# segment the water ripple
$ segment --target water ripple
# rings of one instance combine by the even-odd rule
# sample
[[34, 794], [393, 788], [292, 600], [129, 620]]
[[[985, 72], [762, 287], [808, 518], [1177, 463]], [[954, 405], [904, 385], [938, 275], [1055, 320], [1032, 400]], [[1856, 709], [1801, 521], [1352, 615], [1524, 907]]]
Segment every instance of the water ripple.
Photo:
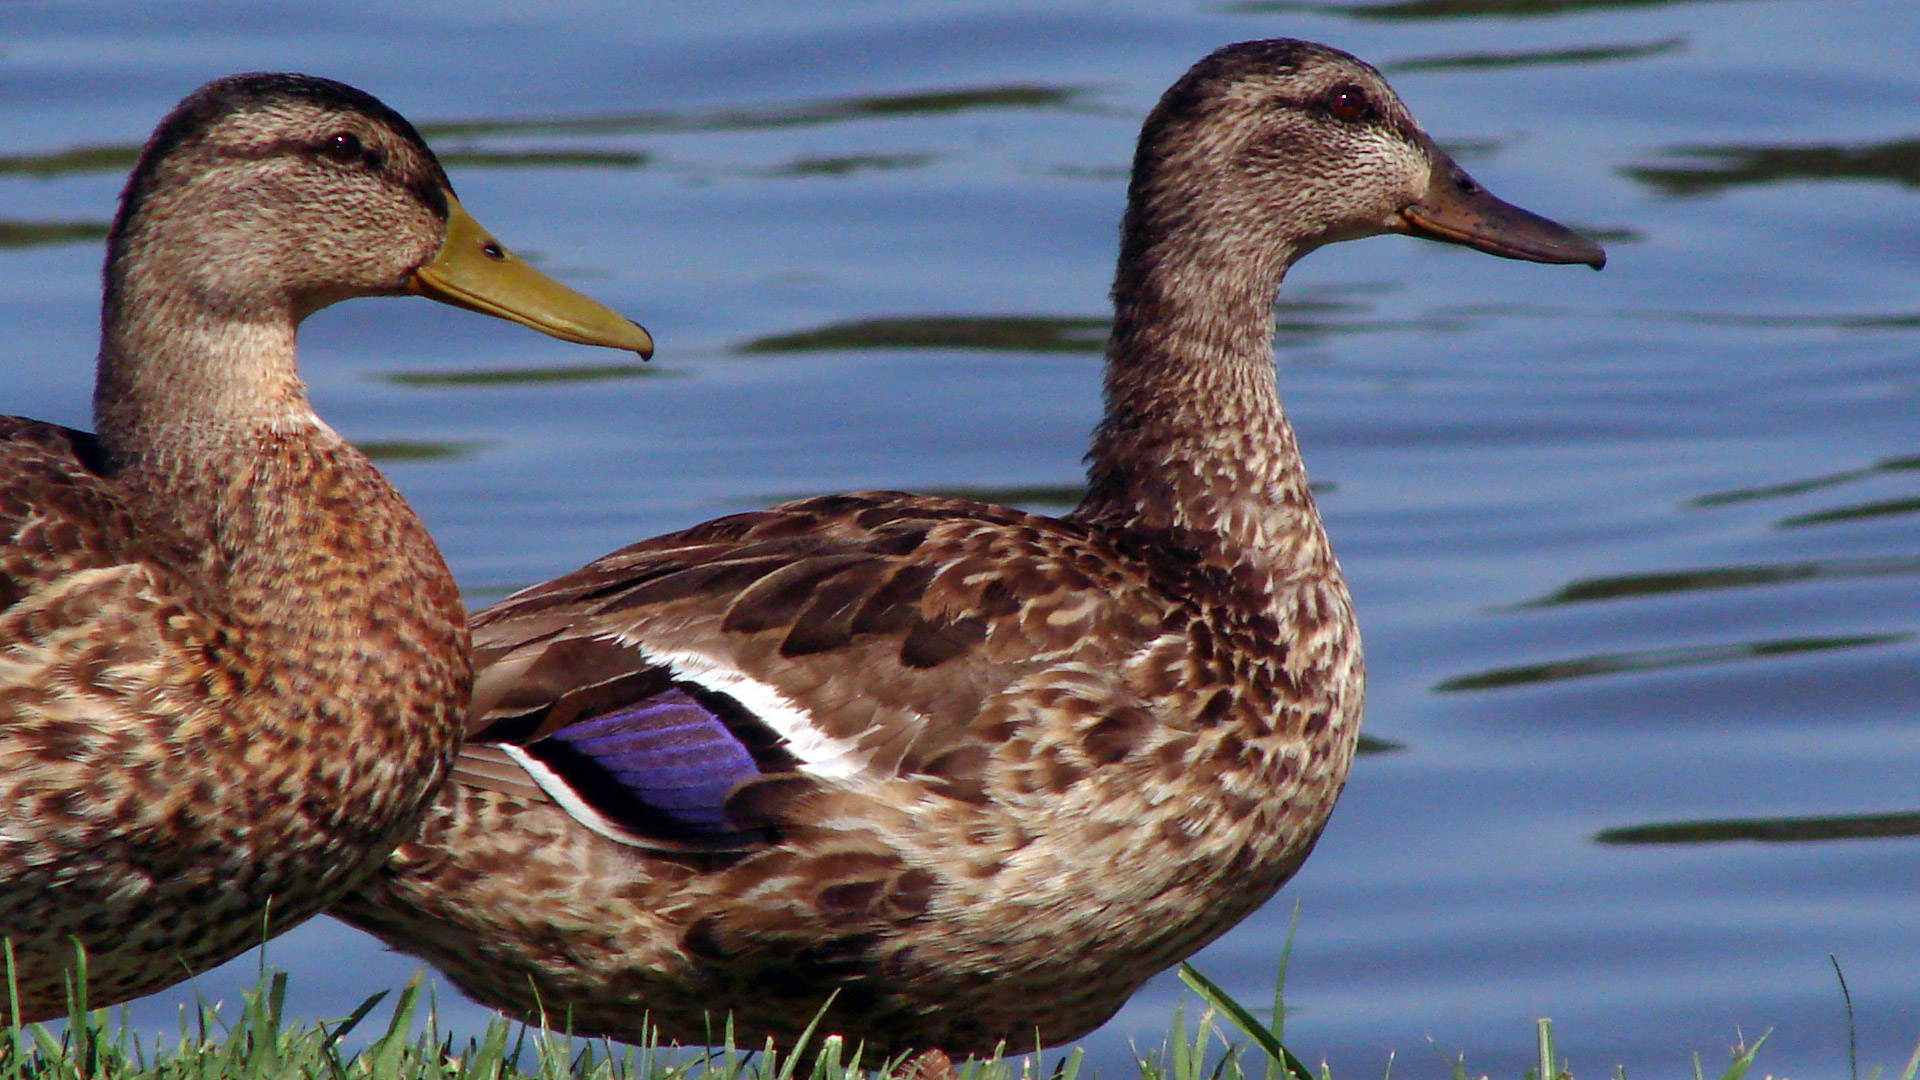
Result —
[[1226, 10], [1238, 14], [1306, 13], [1345, 16], [1360, 20], [1403, 21], [1490, 17], [1514, 19], [1559, 16], [1573, 13], [1653, 8], [1695, 3], [1724, 2], [1728, 0], [1402, 0], [1386, 3], [1331, 3], [1306, 0], [1244, 0], [1227, 5]]
[[1555, 607], [1572, 604], [1770, 585], [1795, 584], [1810, 581], [1893, 576], [1920, 575], [1920, 556], [1886, 557], [1816, 560], [1786, 563], [1678, 570], [1578, 580], [1543, 598], [1515, 605], [1507, 610]]
[[1794, 181], [1882, 181], [1920, 189], [1920, 138], [1907, 138], [1874, 143], [1807, 145], [1738, 145], [1682, 146], [1669, 149], [1668, 154], [1703, 159], [1696, 165], [1632, 166], [1621, 169], [1622, 174], [1676, 197], [1714, 195], [1731, 188]]
[[1920, 470], [1920, 456], [1881, 459], [1866, 467], [1771, 485], [1706, 494], [1689, 501], [1686, 506], [1704, 508], [1773, 498], [1793, 496], [1808, 492], [1852, 483], [1890, 473]]
[[582, 365], [536, 368], [515, 368], [385, 373], [377, 377], [388, 383], [411, 387], [458, 388], [516, 386], [672, 376], [674, 371], [638, 363], [624, 364]]
[[1679, 52], [1685, 48], [1687, 38], [1676, 36], [1650, 42], [1506, 52], [1484, 52], [1410, 59], [1382, 65], [1382, 70], [1391, 74], [1452, 70], [1492, 70], [1550, 65], [1581, 64], [1636, 59]]
[[1444, 680], [1433, 688], [1442, 693], [1489, 690], [1611, 675], [1717, 664], [1797, 654], [1887, 645], [1912, 640], [1917, 636], [1911, 633], [1893, 633], [1781, 639], [1746, 643], [1665, 648], [1598, 654], [1579, 658], [1500, 668]]
[[71, 221], [0, 220], [0, 250], [17, 249], [76, 243], [96, 243], [104, 240], [111, 226], [107, 222]]
[[1657, 823], [1608, 829], [1593, 836], [1600, 844], [1623, 845], [1719, 843], [1737, 841], [1780, 842], [1803, 842], [1920, 836], [1920, 812], [1899, 812], [1882, 814], [1779, 818], [1710, 820]]

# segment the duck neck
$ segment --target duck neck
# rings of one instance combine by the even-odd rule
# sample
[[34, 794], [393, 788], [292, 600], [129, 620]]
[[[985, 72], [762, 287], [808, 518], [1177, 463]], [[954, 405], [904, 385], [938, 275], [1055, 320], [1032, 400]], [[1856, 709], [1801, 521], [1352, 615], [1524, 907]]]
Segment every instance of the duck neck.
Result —
[[[136, 252], [109, 260], [94, 416], [109, 472], [129, 509], [153, 525], [154, 535], [178, 538], [183, 559], [199, 564], [195, 579], [213, 582], [241, 602], [222, 605], [261, 642], [291, 654], [318, 643], [329, 623], [310, 617], [313, 603], [323, 603], [341, 626], [417, 603], [435, 610], [427, 619], [454, 625], [434, 632], [449, 639], [465, 619], [453, 582], [423, 526], [370, 462], [313, 413], [295, 368], [296, 310], [263, 297], [225, 306], [207, 301], [191, 279], [140, 266]], [[361, 547], [377, 556], [378, 570], [369, 574], [360, 564], [371, 561]]]
[[322, 426], [310, 408], [295, 366], [296, 313], [284, 297], [258, 294], [230, 299], [186, 273], [173, 272], [150, 254], [168, 249], [170, 238], [134, 233], [108, 261], [94, 406], [95, 425], [116, 472], [131, 478], [168, 477], [187, 462], [242, 446], [261, 430], [285, 432]]
[[1104, 374], [1106, 410], [1089, 455], [1089, 492], [1075, 517], [1108, 525], [1170, 531], [1225, 562], [1265, 564], [1275, 570], [1323, 568], [1332, 562], [1293, 434], [1280, 405], [1271, 350], [1274, 297], [1296, 248], [1233, 234], [1215, 235], [1191, 219], [1183, 229], [1155, 229], [1138, 213], [1130, 213], [1114, 293], [1116, 316]]

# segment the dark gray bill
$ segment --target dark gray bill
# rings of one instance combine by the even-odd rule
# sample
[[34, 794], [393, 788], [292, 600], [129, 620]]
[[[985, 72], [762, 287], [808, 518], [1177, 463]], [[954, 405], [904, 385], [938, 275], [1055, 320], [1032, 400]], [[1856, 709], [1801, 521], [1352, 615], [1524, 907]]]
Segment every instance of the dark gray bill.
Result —
[[1502, 257], [1554, 264], [1586, 264], [1599, 271], [1605, 264], [1607, 254], [1598, 244], [1555, 222], [1501, 200], [1484, 189], [1446, 155], [1435, 148], [1433, 178], [1427, 193], [1419, 200], [1401, 210], [1402, 233], [1462, 245]]

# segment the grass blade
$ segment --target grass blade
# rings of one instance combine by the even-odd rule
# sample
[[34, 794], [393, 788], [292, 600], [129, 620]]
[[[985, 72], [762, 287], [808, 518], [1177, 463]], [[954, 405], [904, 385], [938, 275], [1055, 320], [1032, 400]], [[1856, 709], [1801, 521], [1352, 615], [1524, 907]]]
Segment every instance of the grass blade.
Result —
[[1846, 979], [1835, 955], [1829, 953], [1829, 959], [1839, 983], [1844, 1005], [1850, 1080], [1859, 1080], [1857, 1053], [1857, 1035], [1854, 1009]]
[[[1749, 1046], [1742, 1042], [1734, 1051], [1727, 1070], [1722, 1075], [1721, 1080], [1743, 1080], [1750, 1068], [1759, 1050], [1771, 1033], [1770, 1028]], [[1698, 1072], [1698, 1059], [1696, 1054], [1695, 1063]]]
[[1190, 964], [1183, 962], [1179, 971], [1182, 981], [1212, 1009], [1224, 1016], [1240, 1031], [1253, 1041], [1271, 1061], [1278, 1064], [1287, 1080], [1314, 1080], [1311, 1071], [1284, 1047], [1275, 1033], [1256, 1019], [1248, 1010]]

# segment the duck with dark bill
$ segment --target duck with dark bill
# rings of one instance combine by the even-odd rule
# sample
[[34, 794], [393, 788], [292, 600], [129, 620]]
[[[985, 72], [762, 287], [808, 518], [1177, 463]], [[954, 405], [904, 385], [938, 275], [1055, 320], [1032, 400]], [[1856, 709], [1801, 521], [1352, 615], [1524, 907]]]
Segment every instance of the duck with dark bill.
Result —
[[1144, 123], [1128, 191], [1105, 372], [1106, 414], [1094, 435], [1085, 501], [1060, 519], [959, 499], [878, 491], [797, 501], [640, 542], [481, 611], [473, 621], [479, 671], [467, 747], [423, 829], [333, 912], [439, 967], [479, 1001], [588, 1035], [794, 1045], [812, 1023], [878, 1053], [988, 1054], [1073, 1040], [1106, 1020], [1146, 978], [1198, 950], [1269, 899], [1308, 856], [1344, 783], [1360, 726], [1363, 665], [1353, 611], [1275, 387], [1273, 298], [1291, 263], [1320, 245], [1396, 231], [1535, 262], [1603, 265], [1602, 249], [1565, 228], [1492, 197], [1434, 145], [1374, 68], [1324, 45], [1277, 39], [1231, 45], [1200, 61], [1165, 94]]

